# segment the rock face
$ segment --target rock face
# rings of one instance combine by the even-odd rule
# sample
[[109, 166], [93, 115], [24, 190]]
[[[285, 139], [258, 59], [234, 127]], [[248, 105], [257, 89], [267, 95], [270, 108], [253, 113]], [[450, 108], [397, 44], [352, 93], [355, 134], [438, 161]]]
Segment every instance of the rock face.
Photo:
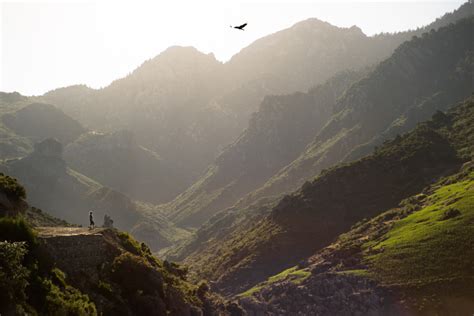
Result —
[[102, 233], [106, 230], [104, 229], [73, 228], [65, 227], [60, 228], [54, 227], [42, 227], [37, 229], [42, 246], [46, 252], [50, 255], [53, 264], [73, 278], [78, 279], [83, 275], [93, 280], [98, 280], [99, 267], [106, 262], [111, 259], [116, 252], [107, 244]]
[[[268, 315], [387, 315], [399, 315], [397, 310], [391, 303], [387, 291], [377, 286], [375, 281], [360, 276], [332, 273], [316, 274], [312, 279], [300, 285], [289, 282], [282, 282], [263, 290], [255, 297], [243, 298], [240, 302], [247, 312], [249, 316]], [[271, 301], [271, 304], [261, 304], [262, 301]], [[291, 293], [291, 295], [284, 295], [284, 293]]]

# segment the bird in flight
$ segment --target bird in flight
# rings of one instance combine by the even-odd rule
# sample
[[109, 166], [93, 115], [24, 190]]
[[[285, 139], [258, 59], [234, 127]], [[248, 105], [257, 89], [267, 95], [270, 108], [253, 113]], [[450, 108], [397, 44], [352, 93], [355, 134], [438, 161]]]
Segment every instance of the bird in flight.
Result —
[[238, 29], [243, 31], [244, 29], [247, 25], [247, 23], [244, 23], [244, 24], [237, 26], [231, 26], [231, 28], [233, 28]]

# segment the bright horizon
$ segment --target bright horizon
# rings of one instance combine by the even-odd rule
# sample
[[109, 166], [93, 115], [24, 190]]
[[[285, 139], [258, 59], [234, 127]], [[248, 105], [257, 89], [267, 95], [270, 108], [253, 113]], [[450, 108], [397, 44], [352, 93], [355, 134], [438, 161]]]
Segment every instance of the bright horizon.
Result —
[[[264, 1], [254, 2], [238, 0], [234, 1], [164, 1], [160, 2], [138, 1], [131, 2], [109, 1], [58, 1], [46, 3], [37, 1], [21, 2], [0, 0], [0, 91], [10, 92], [17, 91], [25, 95], [39, 95], [53, 89], [76, 84], [85, 84], [93, 88], [103, 87], [133, 71], [146, 60], [155, 57], [170, 46], [192, 46], [204, 53], [213, 53], [217, 59], [223, 62], [259, 38], [289, 27], [298, 22], [310, 18], [317, 18], [339, 27], [358, 26], [368, 36], [384, 32], [398, 32], [425, 26], [444, 14], [458, 8], [464, 1], [351, 1]], [[249, 23], [245, 31], [231, 29], [228, 25], [237, 25], [245, 22]]]

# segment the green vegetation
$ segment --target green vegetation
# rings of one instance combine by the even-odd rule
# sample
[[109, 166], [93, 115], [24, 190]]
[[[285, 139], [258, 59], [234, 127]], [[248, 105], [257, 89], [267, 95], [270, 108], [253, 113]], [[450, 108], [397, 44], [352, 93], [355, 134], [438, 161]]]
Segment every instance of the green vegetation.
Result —
[[20, 217], [0, 217], [0, 240], [6, 240], [0, 244], [0, 313], [11, 314], [21, 314], [72, 315], [76, 316], [91, 315], [97, 315], [95, 306], [88, 297], [75, 288], [67, 284], [65, 274], [58, 269], [51, 268], [48, 258], [39, 250], [36, 234], [24, 218]]
[[28, 223], [23, 217], [19, 216], [20, 217], [0, 217], [0, 240], [5, 240], [15, 242], [26, 242], [29, 249], [36, 246], [37, 243], [36, 236], [32, 229]]
[[23, 259], [27, 251], [25, 243], [19, 242], [7, 242], [0, 241], [0, 312], [8, 311], [12, 313], [20, 314], [24, 312], [23, 303], [26, 299], [25, 291], [28, 283], [29, 270], [22, 265]]
[[426, 206], [403, 219], [396, 222], [393, 228], [379, 238], [366, 244], [365, 247], [375, 254], [369, 256], [368, 260], [376, 276], [385, 284], [401, 284], [405, 286], [423, 286], [431, 283], [468, 280], [473, 278], [474, 236], [474, 172], [471, 172], [465, 180], [439, 187], [433, 194], [428, 197]]
[[[76, 315], [80, 316], [87, 315], [97, 315], [95, 304], [91, 302], [88, 296], [80, 292], [80, 291], [66, 283], [66, 278], [63, 272], [56, 268], [51, 271], [51, 279], [43, 279], [41, 284], [42, 290], [46, 293], [45, 300], [45, 304], [41, 312], [47, 315]], [[52, 282], [53, 278], [56, 282]]]
[[338, 271], [336, 272], [340, 274], [345, 274], [358, 276], [365, 277], [370, 277], [371, 275], [368, 270], [362, 269], [354, 269], [350, 270], [346, 270]]
[[300, 269], [296, 266], [291, 268], [287, 269], [276, 275], [269, 277], [267, 281], [260, 283], [246, 291], [236, 296], [239, 297], [246, 297], [250, 296], [254, 293], [259, 291], [263, 288], [271, 285], [271, 284], [283, 281], [288, 281], [294, 284], [298, 284], [302, 282], [311, 275], [311, 272], [306, 269]]
[[98, 307], [105, 314], [115, 314], [119, 311], [128, 310], [133, 314], [147, 315], [152, 314], [164, 315], [171, 312], [178, 315], [187, 313], [191, 306], [205, 310], [211, 311], [215, 310], [215, 296], [210, 291], [209, 285], [204, 281], [196, 285], [187, 281], [187, 268], [166, 261], [162, 262], [152, 255], [150, 249], [143, 243], [139, 243], [128, 234], [114, 230], [109, 230], [105, 235], [113, 240], [113, 244], [120, 250], [111, 261], [102, 266], [99, 274], [100, 278], [97, 284], [91, 286], [91, 291], [104, 298], [104, 302]]
[[23, 186], [20, 185], [16, 179], [2, 173], [0, 173], [0, 191], [2, 191], [10, 198], [17, 200], [26, 198], [26, 192]]

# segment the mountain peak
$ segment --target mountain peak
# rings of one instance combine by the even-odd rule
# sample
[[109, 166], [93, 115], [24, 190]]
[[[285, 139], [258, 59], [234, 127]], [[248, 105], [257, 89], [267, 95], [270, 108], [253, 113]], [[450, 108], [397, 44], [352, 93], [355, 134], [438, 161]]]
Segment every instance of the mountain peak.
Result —
[[200, 51], [192, 46], [183, 46], [175, 45], [169, 47], [153, 58], [149, 61], [157, 61], [166, 58], [166, 59], [170, 58], [174, 59], [179, 58], [208, 58], [216, 60], [213, 54], [206, 54]]
[[309, 18], [296, 23], [292, 26], [292, 28], [305, 27], [313, 27], [330, 26], [334, 27], [334, 26], [327, 22], [321, 20], [317, 18], [313, 17], [314, 18]]

